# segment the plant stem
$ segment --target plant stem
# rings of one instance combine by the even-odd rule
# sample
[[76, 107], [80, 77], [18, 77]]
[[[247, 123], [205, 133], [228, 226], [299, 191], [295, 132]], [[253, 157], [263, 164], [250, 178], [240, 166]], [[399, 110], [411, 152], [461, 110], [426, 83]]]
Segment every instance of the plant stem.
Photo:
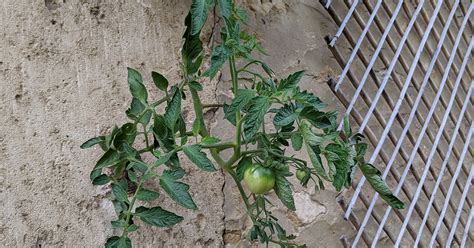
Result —
[[224, 104], [220, 104], [216, 103], [217, 104], [203, 104], [202, 107], [205, 108], [220, 108], [224, 106]]
[[144, 135], [146, 147], [150, 147], [149, 143], [148, 136], [146, 128], [146, 125], [142, 124], [144, 125], [142, 125], [144, 130]]
[[[137, 195], [143, 184], [143, 182], [141, 179], [136, 189], [132, 199], [129, 206], [127, 210], [126, 217], [126, 225], [123, 230], [122, 237], [127, 235], [128, 231], [129, 224], [133, 207], [137, 198]], [[146, 173], [150, 172], [149, 171], [153, 166], [149, 166]]]
[[[200, 134], [204, 137], [205, 137], [209, 136], [209, 132], [208, 132], [204, 122], [203, 113], [203, 109], [201, 101], [199, 95], [197, 91], [191, 87], [189, 87], [191, 94], [196, 117], [201, 123], [201, 127]], [[210, 151], [212, 156], [217, 163], [222, 167], [225, 163], [225, 161], [223, 160], [219, 154], [219, 151], [215, 148], [211, 148]]]
[[231, 142], [226, 142], [228, 143], [223, 143], [209, 144], [205, 144], [199, 145], [203, 148], [205, 148], [210, 149], [215, 148], [219, 150], [223, 150], [225, 149], [232, 148], [236, 145], [235, 144]]
[[229, 170], [228, 172], [231, 176], [236, 184], [239, 191], [246, 207], [248, 209], [250, 206], [250, 204], [247, 196], [240, 181], [237, 176], [237, 175], [234, 170]]
[[241, 154], [244, 155], [256, 153], [261, 153], [265, 151], [264, 149], [256, 149], [254, 150], [247, 150], [242, 152]]

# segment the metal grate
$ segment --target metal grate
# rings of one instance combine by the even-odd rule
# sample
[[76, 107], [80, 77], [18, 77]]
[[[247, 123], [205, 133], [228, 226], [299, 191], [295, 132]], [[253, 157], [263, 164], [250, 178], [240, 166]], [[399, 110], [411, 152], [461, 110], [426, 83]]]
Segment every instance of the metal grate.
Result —
[[346, 108], [346, 115], [350, 115], [359, 125], [359, 132], [365, 134], [373, 147], [369, 161], [383, 170], [383, 177], [407, 205], [405, 209], [399, 211], [391, 208], [378, 199], [378, 195], [365, 185], [365, 178], [361, 178], [353, 187], [354, 193], [348, 204], [341, 198], [340, 205], [346, 210], [344, 217], [352, 222], [358, 233], [353, 237], [348, 237], [353, 248], [361, 245], [374, 247], [378, 245], [426, 247], [457, 245], [463, 248], [473, 244], [474, 229], [471, 225], [474, 213], [472, 205], [474, 194], [472, 187], [474, 174], [473, 141], [474, 124], [472, 120], [474, 84], [472, 74], [472, 50], [474, 45], [471, 16], [474, 9], [473, 1], [403, 1], [364, 0], [340, 1], [320, 0], [333, 20], [339, 27], [335, 35], [326, 37], [327, 44], [342, 70], [340, 76], [329, 81], [330, 88]]

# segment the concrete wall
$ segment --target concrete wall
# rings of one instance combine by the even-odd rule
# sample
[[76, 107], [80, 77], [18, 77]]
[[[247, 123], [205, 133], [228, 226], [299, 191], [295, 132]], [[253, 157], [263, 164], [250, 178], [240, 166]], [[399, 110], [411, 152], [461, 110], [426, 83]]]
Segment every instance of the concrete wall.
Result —
[[[164, 0], [40, 0], [3, 0], [0, 12], [0, 210], [0, 247], [100, 247], [113, 232], [109, 222], [115, 218], [114, 211], [106, 195], [110, 188], [91, 186], [88, 175], [101, 152], [97, 149], [82, 151], [78, 146], [88, 138], [109, 132], [112, 126], [126, 122], [125, 112], [131, 99], [126, 81], [126, 66], [133, 67], [142, 71], [149, 83], [151, 70], [160, 71], [173, 82], [179, 81], [178, 66], [183, 21], [190, 4], [189, 0], [170, 1]], [[324, 83], [335, 66], [322, 38], [325, 34], [333, 32], [335, 27], [322, 10], [316, 0], [266, 1], [248, 0], [243, 3], [250, 9], [251, 22], [245, 29], [256, 32], [271, 56], [265, 58], [280, 77], [298, 69], [306, 69], [308, 75], [304, 80], [304, 87], [309, 88], [335, 107], [337, 102]], [[185, 166], [189, 174], [186, 178], [199, 209], [195, 211], [186, 210], [167, 200], [160, 203], [184, 216], [186, 220], [171, 229], [146, 228], [132, 238], [136, 247], [206, 247], [239, 246], [249, 222], [244, 216], [233, 183], [218, 172], [213, 174], [200, 172], [193, 166]], [[312, 188], [304, 189], [295, 184], [296, 214], [278, 206], [273, 211], [282, 217], [283, 223], [311, 247], [332, 247], [340, 245], [338, 239], [341, 234], [353, 235], [351, 226], [340, 217], [342, 212], [335, 202], [335, 193], [331, 191], [316, 193]], [[228, 77], [224, 75], [219, 81], [205, 82], [207, 89], [202, 93], [205, 103], [228, 100]], [[226, 135], [222, 112], [208, 112], [206, 117], [216, 135]], [[185, 109], [189, 123], [193, 118], [192, 107], [187, 102]], [[159, 97], [158, 93], [152, 90], [151, 97]]]

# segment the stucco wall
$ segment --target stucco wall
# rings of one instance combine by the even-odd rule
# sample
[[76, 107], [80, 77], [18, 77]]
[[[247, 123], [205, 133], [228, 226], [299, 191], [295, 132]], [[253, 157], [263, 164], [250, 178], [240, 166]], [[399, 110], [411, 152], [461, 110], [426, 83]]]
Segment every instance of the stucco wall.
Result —
[[[100, 154], [99, 150], [80, 150], [79, 145], [88, 138], [108, 132], [112, 126], [126, 122], [125, 112], [131, 99], [126, 81], [126, 66], [141, 70], [149, 82], [151, 70], [160, 71], [173, 82], [179, 81], [178, 69], [179, 50], [184, 17], [190, 4], [189, 0], [170, 1], [164, 0], [40, 0], [3, 0], [0, 12], [0, 210], [0, 247], [100, 247], [112, 231], [109, 221], [115, 218], [113, 208], [107, 198], [108, 187], [95, 187], [90, 184], [88, 176]], [[256, 32], [271, 56], [265, 58], [280, 77], [298, 69], [307, 69], [304, 85], [335, 107], [337, 102], [324, 83], [335, 65], [322, 39], [324, 35], [333, 31], [334, 27], [317, 2], [308, 0], [270, 1], [249, 0], [244, 3], [250, 9], [251, 22], [245, 29]], [[186, 220], [170, 229], [144, 228], [132, 239], [137, 247], [206, 247], [239, 246], [248, 224], [244, 216], [233, 184], [220, 173], [204, 173], [191, 166], [185, 166], [189, 174], [186, 178], [199, 209], [195, 211], [186, 210], [167, 200], [162, 204], [184, 216]], [[335, 193], [331, 191], [316, 193], [312, 188], [304, 189], [295, 183], [296, 214], [278, 207], [273, 210], [282, 217], [284, 224], [311, 247], [329, 247], [340, 246], [338, 239], [341, 234], [352, 234], [351, 224], [342, 221], [340, 208], [335, 203]], [[225, 101], [228, 97], [228, 78], [225, 74], [219, 81], [205, 82], [207, 91], [202, 92], [205, 102]], [[214, 134], [226, 135], [222, 112], [206, 114]], [[190, 122], [193, 118], [192, 109], [188, 102], [185, 108]], [[157, 97], [158, 92], [152, 91], [152, 97]]]

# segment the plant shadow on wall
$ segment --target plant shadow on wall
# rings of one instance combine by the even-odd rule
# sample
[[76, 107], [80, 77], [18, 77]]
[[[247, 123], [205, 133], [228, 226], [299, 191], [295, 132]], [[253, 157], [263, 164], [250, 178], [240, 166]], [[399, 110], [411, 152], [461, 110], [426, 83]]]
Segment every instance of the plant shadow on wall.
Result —
[[[293, 176], [289, 169], [290, 165], [296, 168], [296, 177], [303, 186], [313, 185], [318, 189], [324, 189], [324, 181], [330, 181], [337, 191], [351, 187], [356, 168], [360, 168], [373, 188], [394, 208], [404, 208], [403, 203], [393, 195], [381, 178], [381, 173], [373, 166], [365, 162], [364, 157], [368, 145], [361, 142], [363, 135], [352, 132], [348, 119], [344, 117], [344, 127], [342, 131], [337, 130], [337, 111], [322, 111], [327, 106], [318, 97], [307, 91], [300, 90], [298, 83], [305, 72], [298, 71], [281, 80], [276, 79], [273, 71], [262, 61], [253, 58], [252, 53], [265, 53], [255, 37], [241, 30], [241, 25], [246, 23], [246, 12], [235, 5], [234, 0], [194, 0], [185, 21], [186, 29], [183, 36], [181, 69], [182, 81], [171, 86], [165, 76], [152, 71], [152, 78], [156, 87], [166, 94], [162, 99], [150, 103], [141, 73], [128, 67], [128, 82], [132, 96], [131, 107], [125, 112], [131, 121], [119, 127], [115, 126], [110, 134], [93, 138], [84, 143], [80, 148], [88, 148], [98, 144], [104, 151], [90, 175], [93, 185], [102, 185], [111, 183], [113, 203], [118, 219], [111, 223], [113, 227], [121, 230], [121, 235], [108, 238], [105, 247], [132, 247], [129, 233], [139, 230], [137, 219], [142, 223], [159, 227], [170, 227], [182, 221], [183, 217], [157, 206], [149, 207], [149, 202], [161, 197], [159, 193], [145, 188], [144, 184], [149, 181], [157, 183], [167, 196], [186, 209], [198, 209], [189, 192], [189, 186], [181, 181], [186, 174], [180, 164], [179, 153], [183, 153], [187, 158], [202, 170], [212, 172], [220, 169], [233, 178], [242, 198], [253, 225], [246, 239], [267, 244], [274, 243], [283, 247], [304, 247], [305, 245], [293, 243], [295, 236], [287, 233], [268, 209], [272, 204], [266, 196], [272, 189], [287, 209], [295, 210], [291, 184], [286, 178]], [[206, 78], [212, 78], [228, 63], [232, 83], [230, 87], [235, 97], [227, 104], [211, 106], [224, 108], [225, 117], [235, 128], [234, 138], [226, 142], [210, 135], [204, 121], [203, 108], [199, 94], [203, 87], [200, 81]], [[207, 70], [200, 70], [204, 56], [200, 33], [210, 9], [216, 9], [224, 22], [220, 32], [222, 42], [213, 47], [210, 66]], [[186, 127], [181, 108], [182, 100], [191, 96], [196, 117], [190, 131]], [[290, 152], [305, 149], [311, 161], [302, 160]], [[274, 130], [265, 130], [265, 116], [272, 117]], [[153, 162], [144, 161], [141, 156], [148, 152], [156, 158]], [[233, 153], [230, 158], [224, 159], [220, 152], [229, 150]], [[164, 113], [157, 113], [159, 105], [166, 105]], [[158, 167], [166, 167], [161, 173], [156, 172]], [[238, 69], [236, 61], [244, 65]], [[207, 157], [208, 152], [214, 162]]]

